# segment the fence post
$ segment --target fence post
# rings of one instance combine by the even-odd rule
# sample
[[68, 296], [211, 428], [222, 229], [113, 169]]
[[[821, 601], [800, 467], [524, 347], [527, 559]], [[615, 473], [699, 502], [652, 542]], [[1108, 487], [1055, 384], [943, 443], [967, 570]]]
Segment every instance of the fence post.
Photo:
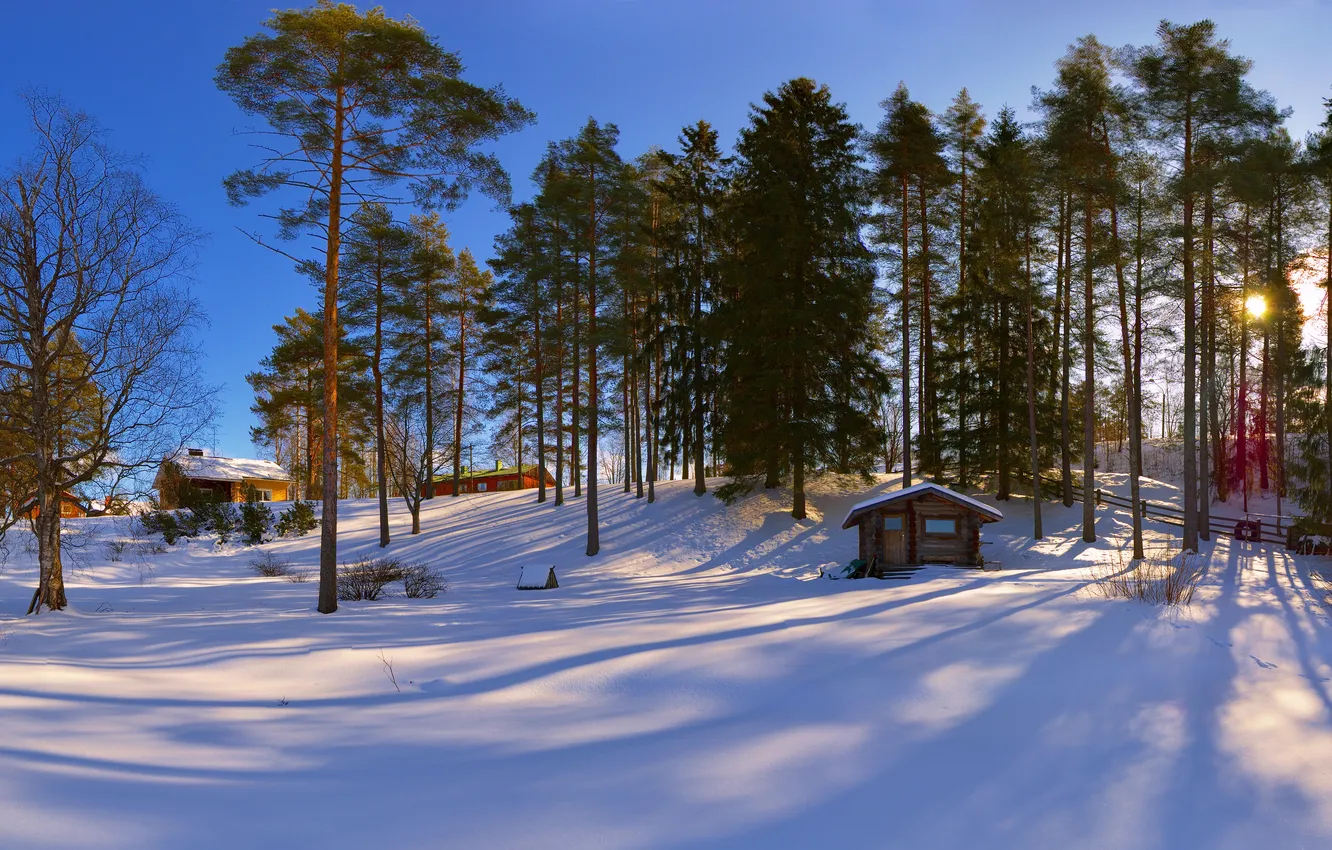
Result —
[[1140, 506], [1140, 515], [1145, 518], [1148, 514], [1148, 500], [1142, 498]]
[[1096, 505], [1100, 505], [1102, 501], [1102, 497], [1100, 488], [1095, 489], [1095, 495]]

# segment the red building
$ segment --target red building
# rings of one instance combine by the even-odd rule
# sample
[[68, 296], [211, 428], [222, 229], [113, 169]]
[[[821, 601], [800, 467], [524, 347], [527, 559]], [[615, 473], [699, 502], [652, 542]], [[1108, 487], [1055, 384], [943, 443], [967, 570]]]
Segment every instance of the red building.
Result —
[[[543, 475], [548, 486], [553, 486], [555, 481], [548, 471], [534, 464], [526, 464], [521, 467], [506, 467], [497, 461], [495, 469], [477, 470], [463, 469], [460, 479], [459, 493], [470, 493], [493, 492], [537, 488]], [[451, 473], [436, 476], [433, 483], [435, 496], [447, 496], [453, 493], [453, 477]]]
[[[88, 516], [89, 509], [86, 503], [74, 494], [65, 490], [60, 497], [60, 515], [64, 518], [82, 518]], [[28, 519], [35, 519], [40, 512], [36, 497], [31, 497], [18, 507], [17, 513]]]

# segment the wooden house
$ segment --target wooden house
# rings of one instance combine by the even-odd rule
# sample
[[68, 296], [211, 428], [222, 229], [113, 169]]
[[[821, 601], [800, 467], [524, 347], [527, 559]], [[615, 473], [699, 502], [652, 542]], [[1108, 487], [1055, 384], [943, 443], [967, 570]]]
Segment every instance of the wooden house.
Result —
[[857, 525], [859, 532], [859, 557], [868, 564], [882, 566], [942, 563], [980, 567], [983, 561], [980, 550], [981, 529], [984, 524], [1002, 519], [1002, 513], [990, 506], [937, 484], [926, 482], [860, 502], [851, 508], [842, 525], [843, 530]]
[[[494, 469], [463, 469], [459, 482], [459, 493], [481, 493], [537, 488], [543, 475], [548, 486], [554, 486], [555, 480], [547, 470], [534, 464], [525, 464], [521, 467], [506, 467], [498, 461]], [[436, 475], [433, 482], [435, 496], [447, 496], [453, 494], [453, 474], [449, 472], [441, 475]]]
[[[89, 515], [89, 506], [75, 494], [68, 491], [61, 493], [60, 504], [60, 517], [65, 518], [82, 518]], [[35, 496], [26, 500], [18, 509], [18, 514], [28, 519], [34, 519], [41, 513]]]
[[277, 463], [265, 460], [212, 456], [199, 449], [188, 449], [186, 455], [164, 460], [157, 473], [153, 485], [159, 494], [159, 501], [164, 509], [180, 508], [178, 486], [171, 480], [186, 481], [193, 489], [209, 494], [215, 501], [244, 502], [246, 486], [254, 486], [260, 501], [285, 501], [291, 498], [292, 486], [291, 476]]

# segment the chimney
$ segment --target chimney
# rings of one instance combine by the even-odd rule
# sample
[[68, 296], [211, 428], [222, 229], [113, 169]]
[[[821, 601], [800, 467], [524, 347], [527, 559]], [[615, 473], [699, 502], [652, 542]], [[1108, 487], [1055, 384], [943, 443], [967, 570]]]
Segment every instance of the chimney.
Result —
[[188, 448], [188, 455], [192, 457], [204, 457], [204, 450], [197, 448]]
[[496, 470], [497, 472], [503, 469], [503, 465], [501, 460], [496, 460]]

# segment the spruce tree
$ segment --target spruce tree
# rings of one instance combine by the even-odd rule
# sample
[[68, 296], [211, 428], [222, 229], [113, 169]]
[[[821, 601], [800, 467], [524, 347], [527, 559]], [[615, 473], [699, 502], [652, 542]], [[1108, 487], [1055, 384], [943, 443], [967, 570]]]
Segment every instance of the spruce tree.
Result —
[[[872, 468], [881, 440], [874, 418], [883, 381], [867, 344], [875, 273], [872, 258], [860, 235], [868, 220], [869, 188], [859, 165], [857, 126], [851, 123], [843, 106], [833, 102], [827, 87], [800, 77], [782, 85], [754, 107], [737, 145], [737, 169], [727, 216], [734, 250], [726, 272], [730, 297], [719, 319], [725, 331], [723, 447], [734, 476], [761, 474], [768, 479], [789, 472], [793, 481], [793, 518], [806, 517], [805, 481], [808, 471], [837, 462], [866, 473]], [[843, 443], [850, 457], [838, 457]]]

